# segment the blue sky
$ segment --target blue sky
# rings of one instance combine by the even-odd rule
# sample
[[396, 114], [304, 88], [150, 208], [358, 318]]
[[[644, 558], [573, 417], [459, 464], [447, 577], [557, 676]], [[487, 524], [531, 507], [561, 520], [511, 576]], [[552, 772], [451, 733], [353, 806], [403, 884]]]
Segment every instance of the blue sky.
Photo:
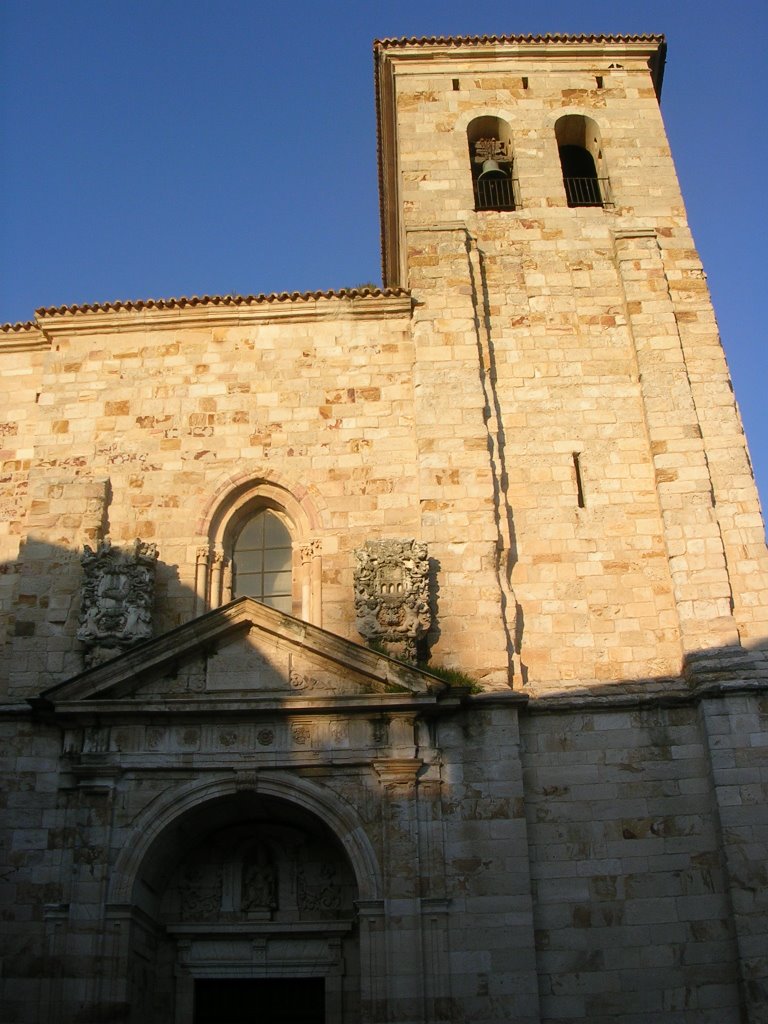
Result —
[[763, 499], [768, 500], [767, 350], [764, 341], [766, 202], [768, 75], [768, 3], [737, 0], [728, 5], [705, 0], [581, 0], [519, 5], [460, 0], [271, 1], [123, 0], [2, 0], [0, 24], [0, 322], [30, 319], [39, 306], [125, 299], [342, 287], [380, 279], [371, 42], [376, 36], [529, 33], [666, 33], [669, 44], [662, 107], [696, 242], [704, 260]]

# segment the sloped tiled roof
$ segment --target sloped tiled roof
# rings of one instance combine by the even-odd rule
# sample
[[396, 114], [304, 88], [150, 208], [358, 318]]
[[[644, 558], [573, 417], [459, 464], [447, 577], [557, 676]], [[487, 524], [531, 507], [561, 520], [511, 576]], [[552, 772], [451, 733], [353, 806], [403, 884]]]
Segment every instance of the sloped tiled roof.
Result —
[[383, 297], [387, 298], [408, 296], [408, 291], [399, 288], [364, 287], [334, 290], [321, 290], [298, 292], [263, 293], [252, 295], [196, 296], [161, 299], [134, 300], [41, 307], [35, 311], [37, 316], [73, 315], [79, 313], [179, 309], [203, 306], [216, 306], [231, 307], [318, 300], [323, 299], [350, 299]]
[[[409, 299], [410, 291], [400, 288], [363, 287], [356, 288], [286, 292], [249, 295], [200, 296], [88, 303], [42, 307], [35, 311], [36, 319], [32, 321], [0, 324], [0, 348], [3, 353], [32, 350], [49, 346], [51, 332], [58, 328], [69, 329], [70, 319], [75, 317], [83, 327], [90, 321], [79, 319], [90, 314], [133, 313], [172, 310], [213, 309], [234, 311], [238, 309], [268, 312], [270, 306], [279, 308], [290, 316], [295, 310], [300, 316], [314, 315], [313, 308], [300, 305], [324, 300]], [[357, 308], [358, 313], [365, 317], [375, 313], [376, 306], [365, 305]]]
[[369, 298], [405, 298], [410, 294], [407, 290], [399, 288], [367, 287], [255, 294], [247, 295], [199, 296], [136, 300], [121, 300], [99, 303], [88, 303], [41, 307], [34, 311], [38, 320], [0, 324], [0, 335], [20, 337], [40, 329], [40, 318], [76, 315], [80, 314], [175, 309], [184, 309], [207, 306], [218, 307], [243, 307], [334, 299], [349, 300]]
[[7, 334], [19, 334], [26, 331], [37, 330], [37, 324], [33, 321], [23, 321], [25, 322], [5, 323], [0, 325], [0, 331]]
[[553, 43], [617, 44], [626, 43], [664, 43], [665, 39], [663, 35], [634, 34], [628, 35], [581, 34], [577, 35], [559, 34], [522, 34], [516, 35], [450, 36], [415, 37], [395, 37], [376, 40], [374, 46], [381, 49], [410, 46], [452, 46], [525, 43], [530, 44]]

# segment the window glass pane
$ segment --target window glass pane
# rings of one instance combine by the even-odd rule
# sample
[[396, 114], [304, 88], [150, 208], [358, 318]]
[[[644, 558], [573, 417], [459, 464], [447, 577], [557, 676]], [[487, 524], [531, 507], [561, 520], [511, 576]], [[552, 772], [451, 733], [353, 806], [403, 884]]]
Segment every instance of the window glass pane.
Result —
[[291, 576], [290, 572], [264, 572], [264, 595], [290, 594], [291, 589]]
[[250, 548], [263, 546], [264, 526], [264, 514], [261, 513], [248, 521], [242, 530], [237, 540], [236, 546]]
[[265, 546], [270, 548], [277, 547], [290, 546], [291, 542], [290, 534], [285, 526], [279, 518], [273, 512], [267, 511], [263, 513], [265, 528], [265, 538], [264, 542]]
[[245, 573], [237, 572], [235, 583], [235, 597], [249, 596], [260, 600], [262, 596], [262, 579], [261, 574]]
[[263, 509], [246, 522], [233, 547], [233, 593], [235, 597], [250, 596], [288, 613], [292, 612], [292, 546], [290, 533], [279, 517], [271, 510]]
[[264, 553], [264, 564], [263, 566], [265, 570], [278, 571], [278, 570], [289, 571], [291, 567], [292, 553], [290, 548], [278, 548], [274, 549], [267, 549]]
[[256, 572], [261, 570], [263, 566], [263, 552], [260, 550], [240, 550], [239, 547], [236, 551], [235, 563], [238, 575], [248, 572]]

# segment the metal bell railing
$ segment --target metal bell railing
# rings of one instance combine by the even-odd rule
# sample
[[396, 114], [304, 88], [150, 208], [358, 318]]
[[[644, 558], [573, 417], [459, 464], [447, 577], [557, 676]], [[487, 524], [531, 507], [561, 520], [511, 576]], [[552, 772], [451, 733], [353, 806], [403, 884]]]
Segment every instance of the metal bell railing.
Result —
[[475, 206], [478, 211], [492, 210], [507, 211], [514, 211], [518, 205], [515, 200], [515, 183], [513, 179], [506, 176], [481, 176], [474, 182], [475, 188]]
[[563, 177], [568, 207], [586, 207], [590, 206], [601, 207], [610, 204], [607, 178], [587, 177]]

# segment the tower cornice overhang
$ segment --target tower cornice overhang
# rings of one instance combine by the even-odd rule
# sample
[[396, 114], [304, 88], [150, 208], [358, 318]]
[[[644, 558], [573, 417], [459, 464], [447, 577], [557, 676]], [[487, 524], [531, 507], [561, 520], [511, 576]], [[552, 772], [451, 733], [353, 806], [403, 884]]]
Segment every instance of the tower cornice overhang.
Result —
[[664, 35], [572, 35], [447, 37], [395, 38], [374, 41], [375, 56], [377, 60], [384, 56], [404, 62], [466, 59], [470, 49], [473, 59], [485, 57], [496, 59], [539, 57], [591, 57], [608, 56], [615, 58], [619, 56], [645, 58], [650, 62], [654, 80], [662, 73], [666, 51], [666, 41]]
[[49, 341], [35, 321], [18, 322], [0, 325], [0, 354], [6, 354], [29, 351], [42, 350], [49, 348]]

